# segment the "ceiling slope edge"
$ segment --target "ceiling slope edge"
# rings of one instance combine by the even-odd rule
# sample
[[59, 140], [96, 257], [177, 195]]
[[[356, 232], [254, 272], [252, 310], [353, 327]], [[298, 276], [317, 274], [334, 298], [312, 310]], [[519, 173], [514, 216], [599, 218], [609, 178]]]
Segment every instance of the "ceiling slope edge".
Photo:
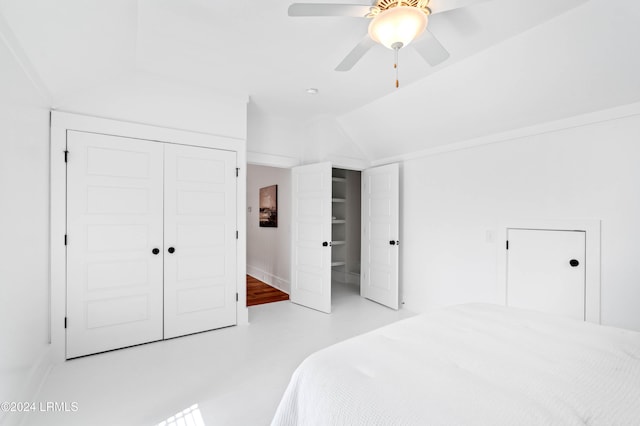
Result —
[[50, 108], [53, 103], [53, 97], [50, 91], [46, 86], [15, 36], [12, 29], [6, 21], [3, 15], [0, 12], [0, 38], [9, 50], [29, 80], [44, 103]]
[[56, 110], [112, 119], [230, 137], [246, 140], [247, 110], [248, 96], [231, 96], [224, 94], [219, 94], [211, 88], [140, 71], [128, 71], [99, 84], [68, 94], [54, 105]]
[[334, 167], [356, 170], [362, 170], [366, 168], [370, 165], [372, 156], [365, 145], [359, 143], [348, 133], [335, 116], [329, 115], [322, 115], [314, 118], [308, 121], [305, 126], [307, 135], [305, 142], [305, 148], [302, 153], [302, 163], [306, 164], [324, 161], [331, 161]]
[[596, 124], [640, 115], [640, 101], [629, 104], [553, 121], [504, 132], [463, 141], [395, 156], [373, 160], [370, 166], [376, 166], [405, 161], [451, 152], [479, 147], [497, 143], [505, 143], [533, 136]]
[[[463, 146], [467, 143], [518, 130], [637, 102], [640, 97], [640, 87], [636, 73], [640, 66], [639, 57], [628, 54], [640, 31], [631, 18], [640, 11], [640, 6], [625, 3], [626, 13], [611, 11], [604, 13], [598, 1], [585, 3], [519, 35], [465, 59], [402, 90], [386, 96], [338, 117], [339, 122], [355, 141], [368, 145], [375, 164], [432, 152], [447, 151], [447, 146]], [[592, 23], [596, 16], [600, 17], [600, 31], [594, 31]]]

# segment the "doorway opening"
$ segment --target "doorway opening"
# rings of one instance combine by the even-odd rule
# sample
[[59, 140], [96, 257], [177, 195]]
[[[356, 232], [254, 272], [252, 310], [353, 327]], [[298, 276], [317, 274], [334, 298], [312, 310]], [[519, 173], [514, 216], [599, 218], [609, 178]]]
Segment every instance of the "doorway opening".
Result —
[[[290, 277], [291, 265], [291, 169], [249, 164], [247, 171], [247, 295], [255, 281], [259, 281], [273, 288], [289, 295], [291, 290], [291, 281]], [[331, 262], [332, 302], [338, 302], [347, 296], [360, 295], [361, 203], [361, 171], [332, 168], [331, 175]], [[260, 227], [260, 188], [277, 185], [277, 209], [278, 221], [276, 227]]]
[[[247, 230], [247, 273], [289, 294], [291, 302], [326, 313], [331, 313], [332, 305], [337, 301], [365, 298], [395, 310], [399, 309], [399, 282], [398, 278], [399, 250], [399, 165], [395, 163], [358, 171], [332, 167], [330, 161], [293, 167], [288, 170], [262, 166], [249, 166], [247, 174], [248, 217]], [[277, 228], [258, 228], [258, 209], [254, 208], [261, 186], [277, 186]]]
[[[249, 164], [247, 168], [247, 207], [246, 226], [247, 234], [246, 238], [247, 246], [246, 256], [247, 292], [251, 289], [250, 277], [278, 290], [290, 295], [291, 216], [291, 172], [289, 168], [282, 168]], [[270, 216], [277, 218], [271, 221], [270, 226], [264, 226], [264, 210], [269, 204]], [[270, 195], [269, 203], [263, 198]], [[249, 295], [246, 303], [249, 307]]]
[[332, 221], [331, 238], [332, 242], [331, 259], [332, 303], [337, 301], [346, 294], [360, 294], [361, 230], [361, 171], [332, 168]]

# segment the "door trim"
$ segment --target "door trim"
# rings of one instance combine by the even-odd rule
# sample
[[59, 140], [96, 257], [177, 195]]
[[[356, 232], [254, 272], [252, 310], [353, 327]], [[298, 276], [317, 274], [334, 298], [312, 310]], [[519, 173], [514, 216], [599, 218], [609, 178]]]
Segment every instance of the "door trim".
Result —
[[[248, 310], [246, 306], [246, 286], [244, 285], [246, 273], [246, 222], [244, 214], [246, 207], [246, 140], [231, 137], [180, 130], [135, 123], [126, 122], [56, 111], [51, 111], [50, 145], [50, 315], [50, 324], [51, 361], [58, 364], [65, 360], [65, 332], [64, 325], [66, 309], [66, 252], [64, 242], [66, 231], [66, 168], [64, 160], [64, 153], [66, 149], [67, 131], [71, 130], [110, 135], [168, 143], [187, 145], [233, 151], [237, 153], [237, 164], [239, 168], [236, 199], [237, 206], [236, 217], [236, 227], [239, 233], [236, 248], [236, 277], [238, 297], [237, 314], [237, 325], [248, 325]], [[72, 161], [73, 153], [69, 153], [69, 161]]]
[[505, 221], [498, 227], [499, 233], [496, 246], [497, 252], [497, 278], [498, 291], [504, 296], [502, 301], [506, 307], [507, 299], [507, 261], [506, 242], [508, 229], [520, 229], [566, 231], [581, 231], [585, 233], [585, 321], [600, 324], [601, 320], [601, 219], [566, 219], [561, 220], [549, 219], [516, 219]]

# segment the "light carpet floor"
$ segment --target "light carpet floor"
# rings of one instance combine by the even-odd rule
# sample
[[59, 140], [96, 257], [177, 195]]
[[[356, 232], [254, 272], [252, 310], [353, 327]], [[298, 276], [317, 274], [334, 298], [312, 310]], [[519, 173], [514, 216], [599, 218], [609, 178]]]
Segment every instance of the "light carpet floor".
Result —
[[356, 287], [333, 283], [332, 314], [328, 315], [285, 301], [250, 307], [250, 325], [233, 327], [73, 360], [54, 367], [37, 398], [37, 402], [58, 402], [75, 403], [78, 410], [64, 413], [39, 412], [28, 414], [22, 423], [28, 425], [128, 425], [189, 424], [188, 419], [200, 426], [227, 425], [268, 425], [293, 371], [306, 356], [327, 346], [412, 315], [406, 310], [395, 311], [359, 297]]

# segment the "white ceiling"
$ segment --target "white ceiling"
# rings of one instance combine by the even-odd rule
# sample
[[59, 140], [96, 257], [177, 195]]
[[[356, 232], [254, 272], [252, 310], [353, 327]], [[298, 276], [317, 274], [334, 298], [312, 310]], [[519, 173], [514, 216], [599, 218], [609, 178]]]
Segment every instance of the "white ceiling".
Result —
[[415, 83], [407, 90], [394, 93], [341, 116], [338, 121], [353, 140], [366, 142], [365, 149], [370, 160], [400, 157], [407, 153], [429, 150], [448, 144], [465, 141], [640, 101], [640, 3], [632, 1], [589, 1], [574, 9], [468, 59], [451, 65], [445, 70]]
[[[0, 10], [51, 96], [54, 107], [79, 93], [135, 73], [152, 74], [231, 96], [250, 97], [254, 109], [297, 122], [312, 122], [319, 117], [339, 117], [339, 122], [370, 158], [386, 157], [421, 148], [430, 143], [446, 143], [548, 119], [640, 98], [636, 79], [630, 79], [630, 73], [637, 72], [638, 6], [633, 1], [575, 0], [481, 0], [464, 9], [432, 16], [428, 26], [452, 55], [448, 61], [433, 69], [408, 47], [400, 52], [400, 90], [394, 89], [393, 53], [377, 45], [350, 72], [340, 73], [332, 70], [366, 32], [368, 20], [355, 18], [288, 18], [287, 9], [292, 0], [214, 2], [203, 0], [0, 0]], [[304, 93], [307, 87], [317, 87], [321, 92], [314, 97]], [[547, 99], [550, 94], [561, 92], [568, 88], [557, 100]], [[511, 116], [532, 114], [531, 120]], [[508, 116], [503, 127], [500, 116]], [[592, 89], [587, 97], [584, 87]], [[431, 0], [444, 3], [451, 0]]]

